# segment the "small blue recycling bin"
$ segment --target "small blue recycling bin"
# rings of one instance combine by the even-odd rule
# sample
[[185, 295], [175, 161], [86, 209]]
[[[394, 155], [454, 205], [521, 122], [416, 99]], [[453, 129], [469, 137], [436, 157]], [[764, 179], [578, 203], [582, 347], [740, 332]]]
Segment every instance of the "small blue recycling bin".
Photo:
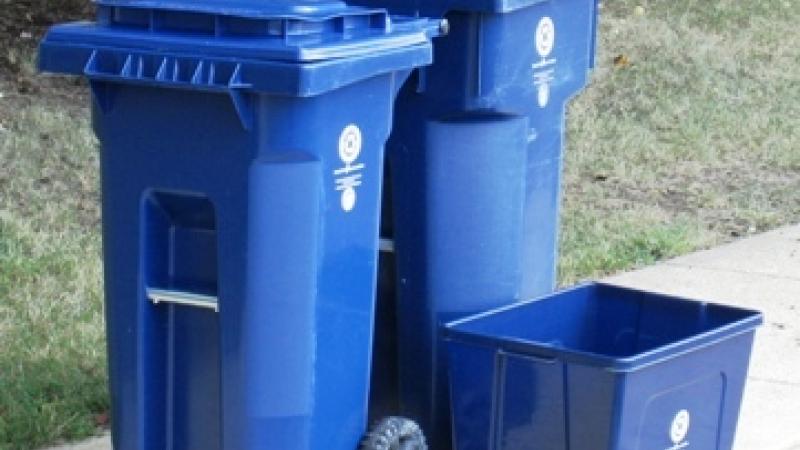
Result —
[[454, 450], [677, 450], [682, 449], [731, 450], [756, 326], [763, 322], [759, 312], [681, 299], [603, 284], [588, 284], [533, 300], [508, 306], [450, 323], [443, 330], [449, 345], [449, 363], [452, 398]]
[[334, 0], [99, 0], [97, 21], [60, 25], [50, 30], [39, 51], [42, 70], [87, 76], [93, 93], [93, 125], [101, 145], [105, 286], [113, 442], [115, 450], [352, 450], [358, 445], [366, 428], [377, 265], [379, 215], [384, 146], [390, 130], [394, 97], [412, 68], [432, 62], [431, 37], [439, 32], [438, 21], [390, 16], [385, 9], [356, 7]]

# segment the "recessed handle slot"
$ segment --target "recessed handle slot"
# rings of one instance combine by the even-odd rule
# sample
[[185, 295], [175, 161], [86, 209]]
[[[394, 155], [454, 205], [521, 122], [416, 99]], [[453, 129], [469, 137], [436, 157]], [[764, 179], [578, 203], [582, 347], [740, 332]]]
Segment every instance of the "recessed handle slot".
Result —
[[219, 310], [217, 296], [212, 296], [200, 294], [181, 291], [156, 289], [147, 289], [147, 296], [154, 305], [161, 303], [168, 303], [202, 308], [211, 309], [218, 313]]

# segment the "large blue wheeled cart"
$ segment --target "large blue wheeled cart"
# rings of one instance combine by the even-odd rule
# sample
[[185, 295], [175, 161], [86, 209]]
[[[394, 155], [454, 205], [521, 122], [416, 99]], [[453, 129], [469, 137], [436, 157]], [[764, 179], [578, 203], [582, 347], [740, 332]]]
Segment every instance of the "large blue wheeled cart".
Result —
[[354, 449], [366, 428], [384, 145], [390, 131], [393, 99], [412, 69], [432, 61], [431, 37], [439, 33], [438, 21], [389, 16], [385, 9], [356, 7], [335, 1], [99, 0], [96, 22], [54, 26], [41, 45], [40, 64], [43, 70], [87, 76], [93, 92], [93, 124], [101, 144], [106, 311], [114, 442], [115, 450]]

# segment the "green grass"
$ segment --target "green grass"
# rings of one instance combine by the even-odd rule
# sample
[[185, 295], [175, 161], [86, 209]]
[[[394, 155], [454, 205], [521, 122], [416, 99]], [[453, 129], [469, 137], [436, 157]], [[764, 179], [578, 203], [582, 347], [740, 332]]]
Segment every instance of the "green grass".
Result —
[[[790, 223], [800, 222], [800, 30], [800, 0], [771, 0], [756, 2], [725, 0], [636, 1], [607, 0], [602, 10], [599, 60], [591, 86], [570, 105], [566, 161], [561, 280], [564, 284], [650, 263], [660, 259]], [[614, 59], [623, 54], [630, 64], [614, 65]]]
[[[566, 284], [639, 266], [777, 226], [800, 221], [800, 31], [800, 0], [781, 1], [701, 0], [649, 1], [609, 0], [604, 4], [597, 69], [591, 86], [570, 106], [562, 230], [561, 283]], [[0, 83], [0, 140], [0, 440], [0, 450], [34, 449], [53, 441], [83, 437], [97, 431], [95, 415], [108, 411], [102, 309], [96, 144], [90, 132], [85, 101], [58, 89], [23, 95]], [[615, 68], [613, 59], [625, 54], [631, 65]], [[29, 55], [22, 55], [24, 73], [32, 72]]]
[[2, 123], [4, 131], [0, 132], [0, 156], [4, 169], [0, 174], [0, 315], [0, 340], [3, 350], [0, 354], [0, 450], [30, 449], [62, 439], [81, 437], [97, 432], [95, 416], [108, 410], [100, 282], [101, 277], [96, 186], [97, 161], [94, 141], [89, 132], [86, 118], [73, 117], [64, 108], [52, 108], [43, 97], [28, 105], [22, 104]]
[[644, 217], [640, 211], [631, 211], [606, 217], [602, 211], [570, 211], [562, 224], [562, 255], [560, 266], [562, 275], [561, 284], [569, 285], [598, 272], [609, 273], [627, 269], [632, 267], [652, 264], [659, 260], [683, 254], [692, 250], [703, 234], [691, 220], [661, 220], [650, 217]]

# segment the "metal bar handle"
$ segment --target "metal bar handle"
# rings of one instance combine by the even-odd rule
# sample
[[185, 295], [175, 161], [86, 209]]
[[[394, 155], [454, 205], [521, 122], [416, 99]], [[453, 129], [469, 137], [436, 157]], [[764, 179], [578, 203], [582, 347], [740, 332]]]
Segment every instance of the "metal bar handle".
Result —
[[155, 305], [162, 303], [167, 303], [211, 309], [219, 313], [218, 298], [219, 297], [181, 291], [147, 288], [147, 298]]
[[395, 242], [393, 239], [385, 238], [380, 238], [379, 243], [379, 251], [387, 253], [395, 253]]

